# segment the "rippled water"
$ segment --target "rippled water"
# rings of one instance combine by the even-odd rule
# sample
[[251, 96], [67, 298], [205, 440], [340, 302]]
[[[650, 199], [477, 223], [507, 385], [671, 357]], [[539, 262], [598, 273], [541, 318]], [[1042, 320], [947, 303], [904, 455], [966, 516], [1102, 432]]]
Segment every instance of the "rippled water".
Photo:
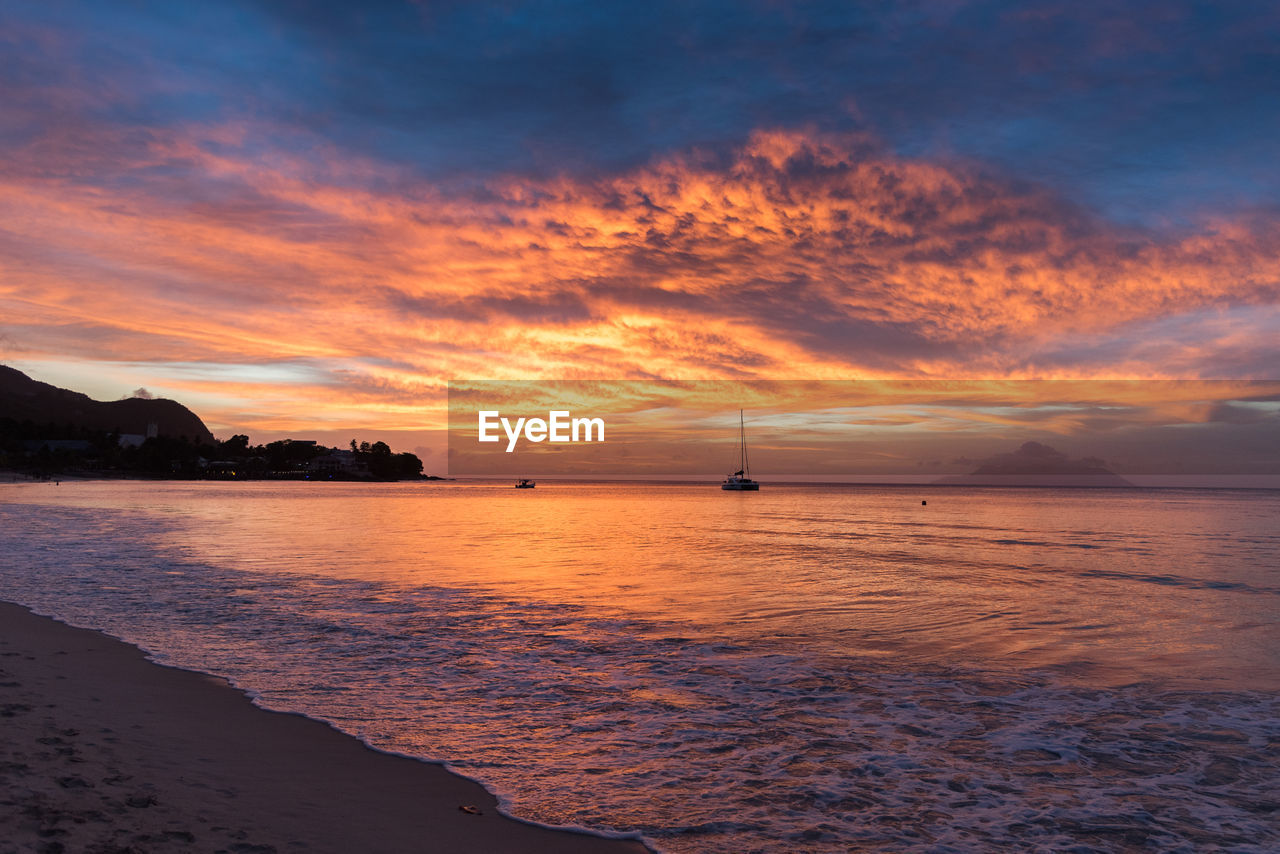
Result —
[[514, 814], [542, 822], [641, 832], [655, 847], [672, 852], [966, 850], [997, 847], [1270, 851], [1280, 840], [1280, 493], [1258, 491], [1012, 490], [771, 486], [757, 494], [723, 493], [713, 486], [542, 484], [534, 492], [480, 484], [81, 484], [0, 486], [0, 596], [140, 644], [163, 660], [228, 676], [269, 706], [323, 717], [381, 747], [445, 762], [497, 790]]

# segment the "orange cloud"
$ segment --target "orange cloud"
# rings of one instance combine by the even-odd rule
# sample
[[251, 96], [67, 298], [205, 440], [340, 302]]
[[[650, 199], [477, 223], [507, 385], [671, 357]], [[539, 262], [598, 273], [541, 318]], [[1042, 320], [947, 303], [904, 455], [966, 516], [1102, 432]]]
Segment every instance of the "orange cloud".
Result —
[[[1209, 376], [1250, 376], [1267, 363], [1280, 321], [1280, 229], [1273, 220], [1209, 221], [1193, 234], [1164, 235], [1113, 226], [1040, 189], [1012, 185], [971, 166], [936, 164], [890, 156], [865, 139], [789, 131], [759, 131], [727, 159], [692, 153], [614, 176], [428, 185], [375, 163], [347, 161], [313, 142], [305, 157], [290, 150], [251, 152], [244, 127], [107, 134], [69, 127], [29, 145], [0, 166], [0, 298], [11, 361], [108, 361], [144, 365], [172, 388], [206, 396], [215, 430], [252, 422], [285, 432], [313, 423], [316, 412], [340, 413], [338, 422], [392, 430], [442, 428], [443, 384], [450, 378], [741, 378]], [[195, 377], [175, 366], [201, 363], [230, 366]]]

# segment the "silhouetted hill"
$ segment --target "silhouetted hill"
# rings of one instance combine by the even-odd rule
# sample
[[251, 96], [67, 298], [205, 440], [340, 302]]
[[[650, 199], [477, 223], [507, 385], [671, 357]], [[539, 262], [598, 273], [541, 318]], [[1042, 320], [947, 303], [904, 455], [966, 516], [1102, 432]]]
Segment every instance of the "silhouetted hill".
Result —
[[996, 455], [984, 460], [972, 474], [947, 476], [939, 479], [937, 483], [964, 485], [1061, 486], [1133, 486], [1130, 482], [1106, 468], [1103, 460], [1093, 457], [1073, 459], [1049, 446], [1033, 441], [1024, 443], [1017, 451]]
[[11, 367], [0, 365], [0, 415], [19, 421], [29, 420], [38, 424], [49, 423], [130, 434], [147, 434], [149, 424], [155, 424], [161, 437], [184, 437], [194, 442], [214, 443], [214, 437], [196, 414], [174, 400], [133, 398], [107, 402], [93, 400], [86, 395], [34, 380]]

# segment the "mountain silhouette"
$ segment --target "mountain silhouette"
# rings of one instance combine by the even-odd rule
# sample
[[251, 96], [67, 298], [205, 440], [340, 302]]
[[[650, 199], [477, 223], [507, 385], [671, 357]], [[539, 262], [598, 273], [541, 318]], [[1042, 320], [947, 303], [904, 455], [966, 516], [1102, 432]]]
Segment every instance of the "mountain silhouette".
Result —
[[1030, 441], [1020, 446], [1016, 451], [995, 455], [984, 460], [972, 474], [946, 476], [934, 482], [961, 485], [1078, 486], [1133, 486], [1130, 482], [1106, 468], [1104, 461], [1095, 457], [1073, 459], [1051, 447], [1038, 442]]
[[158, 436], [177, 438], [183, 437], [198, 443], [214, 443], [214, 437], [199, 417], [185, 406], [173, 400], [133, 398], [106, 402], [93, 400], [84, 394], [37, 381], [8, 366], [0, 365], [0, 416], [20, 421], [29, 420], [37, 424], [51, 423], [112, 432], [147, 435], [152, 424]]

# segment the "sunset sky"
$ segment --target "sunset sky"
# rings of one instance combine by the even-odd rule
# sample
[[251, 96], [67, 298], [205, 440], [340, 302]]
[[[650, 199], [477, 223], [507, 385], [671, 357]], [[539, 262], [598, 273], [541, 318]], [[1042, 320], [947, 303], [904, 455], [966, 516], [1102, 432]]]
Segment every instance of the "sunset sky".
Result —
[[112, 400], [139, 388], [189, 404], [219, 436], [386, 439], [397, 448], [440, 454], [449, 379], [1274, 378], [1280, 361], [1280, 108], [1280, 7], [1273, 3], [1053, 3], [272, 3], [0, 4], [0, 360], [41, 380]]

